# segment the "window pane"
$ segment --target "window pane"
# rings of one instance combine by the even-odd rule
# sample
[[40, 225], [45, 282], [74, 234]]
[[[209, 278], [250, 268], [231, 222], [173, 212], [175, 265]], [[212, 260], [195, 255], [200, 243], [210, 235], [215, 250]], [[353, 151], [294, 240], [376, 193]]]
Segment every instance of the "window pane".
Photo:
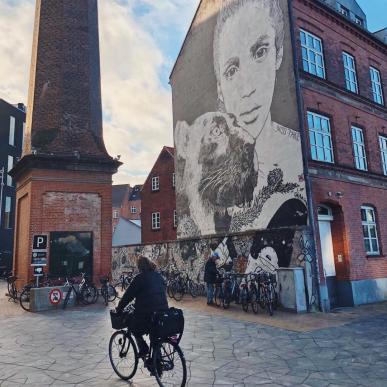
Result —
[[371, 240], [372, 252], [376, 253], [379, 252], [378, 242], [377, 239], [373, 239]]
[[366, 221], [366, 211], [365, 209], [361, 209], [361, 217], [362, 221]]
[[376, 238], [376, 228], [375, 226], [371, 226], [369, 227], [370, 235], [372, 238]]
[[364, 239], [365, 248], [366, 252], [371, 252], [371, 247], [370, 240], [368, 239]]

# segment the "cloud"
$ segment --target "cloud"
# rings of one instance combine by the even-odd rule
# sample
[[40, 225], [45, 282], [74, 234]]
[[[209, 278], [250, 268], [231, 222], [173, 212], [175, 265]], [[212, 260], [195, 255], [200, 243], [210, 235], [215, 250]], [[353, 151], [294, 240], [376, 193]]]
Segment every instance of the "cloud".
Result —
[[[135, 184], [144, 182], [163, 145], [173, 145], [171, 93], [167, 79], [196, 7], [199, 0], [104, 0], [99, 2], [102, 96], [104, 119], [104, 136], [107, 149], [112, 156], [120, 155], [124, 164], [113, 178], [115, 183], [126, 183]], [[0, 0], [0, 97], [12, 102], [27, 101], [27, 95], [34, 12], [34, 0]]]

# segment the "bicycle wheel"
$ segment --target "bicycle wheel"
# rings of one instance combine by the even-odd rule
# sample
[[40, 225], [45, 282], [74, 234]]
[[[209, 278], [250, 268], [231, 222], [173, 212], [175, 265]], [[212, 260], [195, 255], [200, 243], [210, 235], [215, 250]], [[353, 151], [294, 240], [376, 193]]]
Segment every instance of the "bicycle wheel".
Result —
[[273, 296], [271, 287], [270, 286], [267, 288], [266, 297], [266, 302], [267, 310], [270, 316], [274, 315], [273, 314]]
[[176, 301], [180, 301], [183, 297], [184, 293], [184, 289], [182, 285], [181, 284], [176, 282], [176, 283], [173, 284], [171, 289], [173, 297]]
[[248, 312], [249, 302], [249, 297], [247, 289], [243, 289], [241, 292], [241, 302], [242, 308], [244, 312]]
[[30, 311], [30, 292], [31, 288], [29, 287], [25, 287], [21, 292], [19, 301], [22, 308], [26, 311]]
[[259, 307], [258, 302], [257, 294], [254, 290], [251, 294], [251, 306], [254, 313], [257, 314], [258, 312]]
[[88, 305], [92, 304], [96, 302], [98, 298], [98, 289], [93, 285], [87, 284], [89, 285], [84, 285], [81, 290], [81, 302], [86, 305]]
[[189, 292], [192, 298], [193, 298], [197, 297], [198, 293], [198, 285], [191, 281], [188, 286]]
[[231, 290], [229, 288], [225, 288], [223, 291], [223, 294], [222, 305], [224, 309], [228, 309], [230, 305], [231, 301]]
[[132, 336], [127, 334], [125, 331], [116, 331], [111, 337], [109, 343], [109, 357], [112, 367], [115, 372], [120, 378], [124, 380], [128, 380], [132, 378], [135, 374], [137, 370], [139, 358], [138, 357], [137, 347], [134, 343]]
[[112, 284], [109, 284], [108, 287], [108, 302], [113, 302], [117, 297], [117, 292], [115, 288]]
[[167, 341], [163, 341], [154, 349], [153, 356], [153, 368], [156, 379], [160, 387], [173, 386], [179, 386], [184, 387], [186, 384], [187, 375], [186, 362], [183, 353], [178, 344]]

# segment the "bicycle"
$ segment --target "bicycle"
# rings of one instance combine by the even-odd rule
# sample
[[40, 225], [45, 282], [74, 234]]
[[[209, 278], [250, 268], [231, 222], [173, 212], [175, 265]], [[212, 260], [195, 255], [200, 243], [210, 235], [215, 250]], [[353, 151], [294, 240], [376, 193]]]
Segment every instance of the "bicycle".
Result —
[[113, 302], [116, 298], [117, 296], [117, 292], [115, 288], [109, 281], [109, 275], [106, 276], [101, 278], [100, 277], [101, 288], [99, 289], [99, 293], [102, 297], [106, 306], [107, 306], [109, 302]]
[[258, 300], [260, 305], [263, 309], [267, 309], [268, 312], [272, 317], [274, 309], [277, 309], [278, 300], [278, 296], [275, 288], [276, 280], [276, 275], [265, 272], [261, 272], [263, 273], [259, 273], [259, 283], [258, 281], [259, 296]]
[[223, 288], [223, 300], [222, 304], [224, 309], [230, 308], [229, 307], [231, 302], [234, 301], [238, 304], [240, 303], [240, 289], [239, 285], [238, 278], [242, 278], [246, 275], [242, 274], [231, 273], [225, 275], [224, 283]]
[[123, 292], [128, 288], [132, 281], [135, 275], [135, 270], [133, 269], [129, 271], [122, 272], [119, 278], [119, 281], [113, 285], [116, 289], [116, 287], [120, 287], [122, 292]]
[[[184, 325], [181, 329], [175, 330], [173, 324], [162, 324], [163, 328], [170, 331], [162, 334], [155, 328], [157, 321], [154, 321], [150, 335], [150, 344], [148, 354], [142, 359], [150, 374], [155, 377], [160, 387], [167, 386], [178, 386], [185, 387], [187, 378], [187, 371], [185, 358], [179, 344], [183, 331]], [[109, 358], [113, 369], [118, 376], [124, 380], [130, 380], [135, 376], [140, 358], [138, 354], [138, 349], [134, 339], [130, 330], [126, 327], [127, 323], [128, 315], [133, 312], [133, 307], [130, 311], [118, 314], [111, 310], [111, 315], [112, 327], [116, 330], [111, 337], [109, 343]]]
[[76, 304], [82, 303], [84, 305], [88, 305], [92, 304], [96, 302], [98, 297], [98, 290], [94, 284], [90, 283], [86, 280], [86, 277], [85, 273], [81, 273], [81, 280], [77, 290], [76, 286], [76, 282], [74, 278], [70, 279], [66, 278], [66, 282], [63, 286], [71, 288], [67, 292], [66, 296], [63, 303], [63, 309], [65, 309], [70, 299], [72, 293], [74, 293], [76, 298]]

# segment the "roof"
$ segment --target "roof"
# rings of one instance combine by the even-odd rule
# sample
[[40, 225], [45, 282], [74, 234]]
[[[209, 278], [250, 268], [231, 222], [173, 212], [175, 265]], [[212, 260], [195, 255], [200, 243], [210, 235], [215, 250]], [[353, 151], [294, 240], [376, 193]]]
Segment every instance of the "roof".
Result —
[[129, 194], [129, 199], [130, 201], [135, 200], [140, 200], [141, 198], [141, 190], [143, 185], [135, 185], [132, 189], [130, 193]]
[[121, 217], [119, 221], [113, 234], [112, 241], [112, 245], [113, 247], [129, 245], [140, 244], [141, 242], [141, 226], [132, 221], [125, 219]]
[[128, 184], [122, 184], [120, 185], [113, 185], [112, 188], [112, 207], [121, 207], [122, 203], [126, 196], [129, 189], [130, 189], [130, 185]]

